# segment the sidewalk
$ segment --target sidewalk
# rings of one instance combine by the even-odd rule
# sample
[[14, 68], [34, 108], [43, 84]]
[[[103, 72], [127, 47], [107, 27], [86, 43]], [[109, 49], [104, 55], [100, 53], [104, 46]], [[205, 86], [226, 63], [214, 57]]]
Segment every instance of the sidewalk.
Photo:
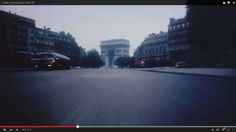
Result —
[[0, 67], [0, 71], [33, 71], [35, 69], [27, 68], [13, 68], [15, 67], [6, 68]]
[[215, 76], [232, 77], [236, 77], [236, 68], [180, 68], [164, 67], [159, 67], [157, 68], [139, 68], [134, 70], [138, 70], [144, 71], [157, 72], [170, 73], [175, 74], [183, 74], [198, 75], [211, 76]]

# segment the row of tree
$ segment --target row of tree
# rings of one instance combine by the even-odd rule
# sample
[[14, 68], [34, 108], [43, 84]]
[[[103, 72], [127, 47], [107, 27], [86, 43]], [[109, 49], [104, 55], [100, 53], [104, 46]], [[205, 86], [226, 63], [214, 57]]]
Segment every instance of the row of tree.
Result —
[[98, 68], [104, 65], [104, 63], [102, 59], [100, 57], [98, 52], [94, 49], [95, 50], [91, 50], [87, 52], [87, 54], [82, 57], [81, 56], [80, 66], [86, 68]]
[[118, 57], [115, 61], [114, 64], [118, 66], [120, 68], [133, 68], [134, 67], [134, 63], [135, 63], [134, 57], [131, 57], [126, 56], [122, 57]]
[[[100, 57], [98, 52], [96, 52], [98, 51], [94, 49], [89, 51], [86, 53], [87, 54], [83, 56], [80, 61], [80, 66], [86, 68], [98, 68], [102, 67], [105, 63]], [[115, 60], [114, 64], [118, 66], [120, 68], [133, 68], [134, 66], [135, 60], [134, 62], [134, 57], [131, 57], [126, 56], [122, 57], [119, 57]]]

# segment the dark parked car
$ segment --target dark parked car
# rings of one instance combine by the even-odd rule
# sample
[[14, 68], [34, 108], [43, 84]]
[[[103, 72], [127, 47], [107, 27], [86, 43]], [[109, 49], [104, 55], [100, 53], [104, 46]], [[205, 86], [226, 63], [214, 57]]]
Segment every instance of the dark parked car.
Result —
[[64, 55], [54, 52], [49, 52], [51, 53], [42, 53], [35, 55], [31, 57], [31, 63], [32, 63], [34, 68], [41, 69], [69, 69], [71, 65], [71, 59], [68, 57]]
[[176, 62], [175, 67], [176, 68], [184, 68], [188, 67], [187, 63], [183, 61], [179, 62]]

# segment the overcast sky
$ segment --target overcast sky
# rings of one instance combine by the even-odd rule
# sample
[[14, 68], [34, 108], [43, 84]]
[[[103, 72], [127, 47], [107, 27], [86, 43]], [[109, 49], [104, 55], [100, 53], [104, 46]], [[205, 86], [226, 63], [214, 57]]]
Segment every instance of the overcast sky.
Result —
[[40, 6], [13, 6], [0, 6], [1, 10], [9, 11], [9, 10], [13, 13], [34, 19], [35, 19], [37, 27], [42, 28], [45, 26], [51, 28], [51, 30], [59, 32], [60, 31], [70, 32], [75, 38], [78, 44], [87, 50], [93, 49], [97, 49], [99, 52], [99, 45], [101, 40], [116, 39], [123, 38], [129, 40], [131, 45], [130, 50], [132, 56], [134, 51], [149, 33], [158, 33], [161, 31], [167, 31], [170, 17], [179, 18], [184, 17], [186, 13], [186, 9], [184, 5], [174, 6], [173, 5], [167, 6], [160, 5], [152, 6], [124, 6], [126, 5], [118, 6], [120, 5], [114, 6], [109, 5], [103, 6], [84, 6], [86, 5], [78, 6], [79, 5], [71, 6], [46, 6], [48, 5]]

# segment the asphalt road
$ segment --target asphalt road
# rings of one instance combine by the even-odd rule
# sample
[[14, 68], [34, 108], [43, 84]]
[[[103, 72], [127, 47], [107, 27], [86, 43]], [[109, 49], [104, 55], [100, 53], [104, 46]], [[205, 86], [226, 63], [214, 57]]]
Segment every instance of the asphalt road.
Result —
[[133, 125], [152, 126], [162, 126], [189, 125], [193, 126], [198, 125], [236, 125], [236, 78], [212, 77], [161, 73], [123, 69], [71, 69], [73, 70], [50, 71], [0, 71], [0, 125], [77, 125], [86, 126], [109, 125], [116, 125], [129, 126]]

